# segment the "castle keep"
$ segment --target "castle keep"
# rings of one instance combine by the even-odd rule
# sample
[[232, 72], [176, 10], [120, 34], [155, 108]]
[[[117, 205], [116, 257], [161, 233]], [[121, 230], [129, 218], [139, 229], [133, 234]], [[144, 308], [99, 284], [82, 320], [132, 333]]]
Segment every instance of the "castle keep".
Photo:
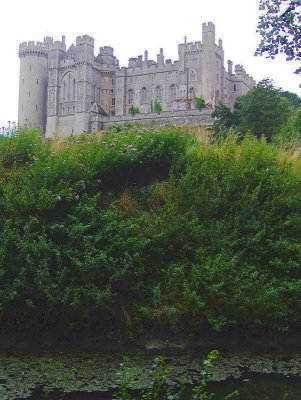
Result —
[[152, 113], [154, 102], [160, 103], [165, 114], [174, 116], [187, 113], [192, 113], [195, 106], [192, 98], [201, 97], [212, 107], [220, 101], [231, 107], [233, 106], [236, 98], [247, 93], [255, 84], [254, 80], [247, 74], [241, 64], [234, 67], [232, 61], [227, 61], [227, 71], [224, 67], [224, 53], [221, 40], [215, 43], [215, 27], [212, 22], [202, 24], [202, 41], [190, 43], [186, 41], [178, 46], [179, 59], [173, 62], [169, 59], [165, 59], [162, 48], [157, 56], [157, 61], [149, 60], [147, 51], [141, 56], [129, 59], [128, 67], [120, 67], [111, 46], [101, 47], [96, 57], [94, 51], [94, 39], [87, 35], [76, 37], [76, 45], [72, 44], [67, 51], [64, 36], [61, 41], [54, 41], [49, 37], [44, 38], [43, 42], [25, 42], [19, 46], [20, 68], [19, 101], [19, 114], [18, 119], [21, 126], [32, 124], [42, 128], [46, 131], [46, 136], [50, 137], [56, 134], [69, 135], [102, 129], [104, 121], [117, 121], [128, 115], [131, 107], [138, 107], [142, 117], [156, 116]]

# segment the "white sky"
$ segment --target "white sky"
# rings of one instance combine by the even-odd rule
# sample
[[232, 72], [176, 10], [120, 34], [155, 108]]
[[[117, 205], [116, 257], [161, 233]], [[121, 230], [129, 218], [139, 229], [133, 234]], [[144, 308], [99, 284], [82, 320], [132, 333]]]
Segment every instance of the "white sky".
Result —
[[177, 45], [183, 42], [186, 34], [188, 41], [201, 41], [201, 23], [211, 21], [216, 25], [216, 40], [222, 38], [226, 61], [231, 58], [235, 64], [243, 64], [248, 73], [258, 81], [267, 77], [274, 79], [277, 85], [301, 95], [301, 76], [293, 73], [299, 64], [279, 59], [272, 60], [262, 57], [253, 57], [253, 55], [261, 37], [256, 33], [258, 17], [258, 0], [143, 0], [91, 0], [78, 2], [67, 0], [51, 0], [46, 2], [35, 0], [9, 0], [2, 4], [0, 28], [1, 48], [0, 81], [0, 126], [7, 125], [7, 121], [17, 121], [19, 68], [18, 47], [22, 41], [37, 40], [42, 41], [44, 36], [51, 36], [60, 41], [62, 35], [66, 35], [67, 46], [74, 42], [77, 35], [88, 34], [95, 38], [95, 54], [100, 46], [111, 45], [122, 66], [127, 65], [128, 58], [143, 54], [146, 48], [149, 52], [149, 59], [155, 59], [160, 47], [163, 47], [165, 58], [178, 59]]

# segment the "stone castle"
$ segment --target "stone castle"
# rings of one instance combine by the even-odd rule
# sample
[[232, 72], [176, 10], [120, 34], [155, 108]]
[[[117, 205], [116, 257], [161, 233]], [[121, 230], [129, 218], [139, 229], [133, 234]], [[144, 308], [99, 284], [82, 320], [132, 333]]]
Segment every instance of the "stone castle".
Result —
[[241, 65], [236, 65], [234, 69], [232, 61], [227, 61], [227, 71], [224, 67], [224, 54], [222, 40], [215, 42], [215, 27], [212, 22], [202, 24], [202, 41], [187, 43], [187, 40], [178, 46], [179, 59], [173, 62], [165, 57], [161, 48], [156, 61], [148, 59], [148, 51], [144, 55], [129, 59], [128, 67], [120, 67], [118, 59], [114, 55], [113, 48], [108, 46], [101, 47], [96, 57], [94, 51], [94, 39], [87, 35], [76, 37], [76, 45], [72, 44], [67, 51], [64, 36], [61, 41], [54, 41], [49, 37], [44, 38], [43, 42], [27, 42], [20, 44], [19, 50], [20, 64], [19, 105], [18, 121], [21, 126], [31, 124], [43, 128], [48, 138], [56, 134], [69, 135], [102, 129], [104, 121], [120, 121], [123, 117], [128, 118], [130, 107], [139, 108], [141, 118], [153, 115], [153, 103], [160, 103], [164, 115], [175, 117], [179, 115], [197, 115], [193, 98], [202, 97], [210, 108], [220, 101], [232, 108], [237, 97], [246, 94], [256, 83], [245, 71]]

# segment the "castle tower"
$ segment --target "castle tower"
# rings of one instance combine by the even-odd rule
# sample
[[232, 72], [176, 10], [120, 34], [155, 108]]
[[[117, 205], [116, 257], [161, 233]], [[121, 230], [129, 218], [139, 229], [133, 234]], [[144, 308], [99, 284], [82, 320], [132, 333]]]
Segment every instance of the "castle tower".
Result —
[[202, 64], [202, 96], [205, 100], [205, 101], [210, 103], [214, 102], [215, 90], [215, 79], [216, 75], [215, 60], [215, 28], [214, 23], [211, 22], [207, 23], [202, 23], [202, 45], [203, 49]]
[[76, 74], [77, 95], [76, 102], [75, 133], [88, 132], [89, 128], [90, 115], [89, 111], [91, 106], [92, 96], [91, 98], [92, 80], [92, 75], [93, 71], [92, 64], [94, 60], [94, 39], [87, 35], [86, 35], [76, 37], [76, 60], [78, 64]]
[[48, 56], [47, 47], [41, 42], [24, 42], [19, 47], [20, 66], [19, 97], [18, 121], [20, 126], [24, 126], [28, 124], [35, 125], [44, 129], [46, 124], [46, 108], [47, 94], [48, 72]]
[[45, 47], [48, 47], [48, 64], [49, 70], [48, 93], [47, 116], [47, 122], [46, 137], [51, 137], [57, 133], [58, 133], [58, 126], [59, 104], [59, 91], [60, 87], [59, 70], [60, 62], [65, 58], [66, 52], [65, 38], [63, 36], [61, 41], [57, 41], [53, 42], [52, 38], [44, 38]]

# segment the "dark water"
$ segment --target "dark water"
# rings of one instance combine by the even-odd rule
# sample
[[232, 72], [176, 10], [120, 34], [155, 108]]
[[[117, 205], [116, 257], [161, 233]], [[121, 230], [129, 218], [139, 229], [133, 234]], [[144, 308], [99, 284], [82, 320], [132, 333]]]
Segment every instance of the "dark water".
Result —
[[[113, 391], [117, 387], [122, 372], [120, 365], [123, 361], [125, 355], [130, 358], [126, 363], [126, 369], [130, 374], [132, 392], [137, 394], [139, 389], [147, 387], [152, 378], [150, 374], [152, 364], [156, 353], [144, 351], [135, 351], [125, 354], [120, 352], [84, 353], [77, 353], [7, 354], [0, 354], [0, 400], [111, 400]], [[208, 383], [208, 392], [217, 394], [214, 399], [221, 400], [228, 394], [237, 389], [240, 393], [239, 397], [234, 397], [239, 400], [301, 400], [301, 357], [299, 353], [281, 353], [277, 354], [265, 353], [237, 352], [220, 354], [212, 369], [212, 375], [213, 381]], [[169, 384], [177, 383], [185, 373], [195, 382], [199, 380], [202, 363], [209, 351], [200, 354], [183, 351], [164, 352], [165, 359], [164, 368], [168, 369]], [[181, 400], [187, 400], [191, 398], [188, 392]]]
[[[225, 381], [221, 382], [209, 382], [207, 388], [208, 393], [215, 393], [214, 399], [221, 400], [228, 394], [236, 390], [239, 390], [239, 395], [234, 397], [234, 399], [241, 400], [301, 400], [301, 377], [283, 376], [276, 374], [270, 374], [255, 373], [251, 374], [247, 374], [240, 379], [229, 378]], [[30, 398], [30, 400], [112, 400], [112, 392], [107, 393], [95, 392], [90, 393], [76, 392], [66, 394], [61, 391], [56, 391], [46, 394], [41, 390], [36, 390]], [[189, 400], [190, 396], [188, 392], [183, 398], [183, 400]]]

